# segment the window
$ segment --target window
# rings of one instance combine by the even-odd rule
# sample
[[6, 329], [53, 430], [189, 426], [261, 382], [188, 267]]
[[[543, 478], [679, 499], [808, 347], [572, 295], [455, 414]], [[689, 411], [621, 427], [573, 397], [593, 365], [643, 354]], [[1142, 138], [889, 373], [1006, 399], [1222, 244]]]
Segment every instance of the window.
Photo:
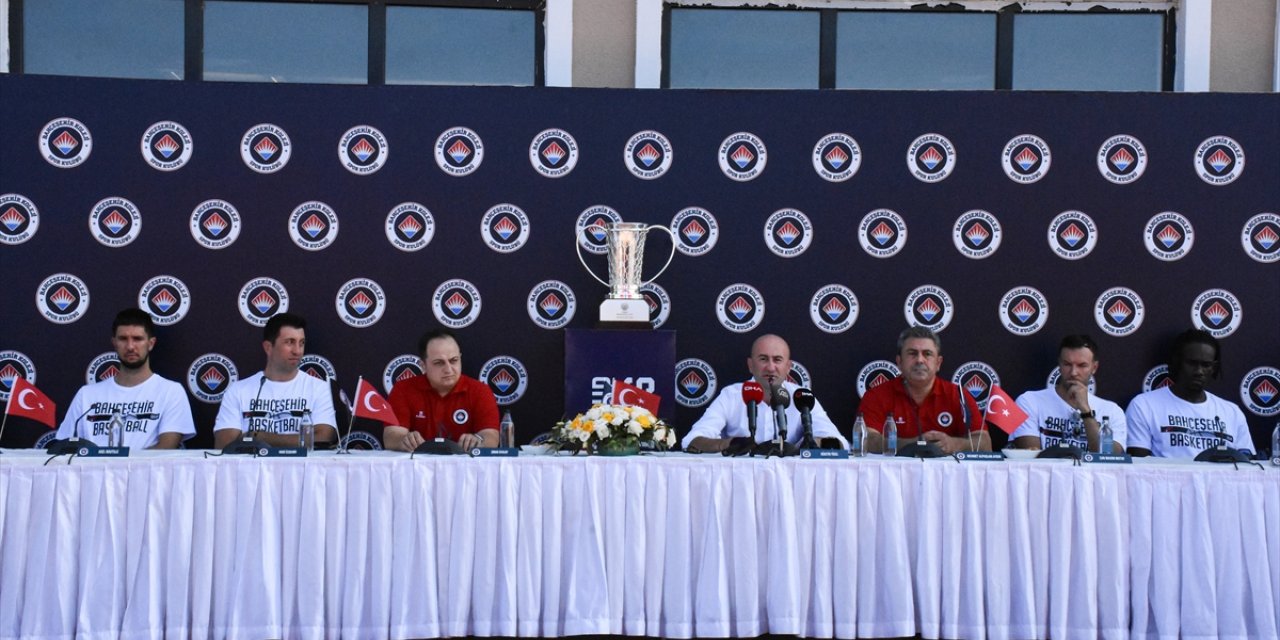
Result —
[[672, 9], [670, 23], [669, 87], [727, 88], [819, 88], [819, 13], [810, 11]]
[[362, 84], [368, 81], [368, 8], [354, 5], [210, 1], [205, 3], [204, 25], [205, 29], [204, 80], [271, 82], [296, 82]]
[[996, 15], [991, 13], [845, 11], [839, 13], [836, 48], [836, 87], [863, 89], [992, 89], [995, 85]]
[[149, 79], [180, 79], [184, 78], [183, 3], [172, 0], [42, 0], [34, 2], [29, 0], [25, 4], [21, 25], [25, 43], [23, 59], [26, 73], [60, 75], [97, 76]]
[[1021, 14], [1014, 16], [1012, 84], [1013, 89], [1147, 91], [1158, 91], [1162, 88], [1163, 14], [1071, 14], [1053, 13], [1049, 14]]
[[531, 11], [487, 10], [396, 6], [387, 8], [386, 80], [388, 84], [437, 84], [534, 85], [536, 71], [535, 14]]

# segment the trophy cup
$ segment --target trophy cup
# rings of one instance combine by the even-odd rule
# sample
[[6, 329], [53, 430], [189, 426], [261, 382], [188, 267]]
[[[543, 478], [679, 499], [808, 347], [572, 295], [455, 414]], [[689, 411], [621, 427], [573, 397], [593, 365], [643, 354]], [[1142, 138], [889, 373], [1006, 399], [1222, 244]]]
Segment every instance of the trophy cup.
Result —
[[[596, 275], [583, 259], [581, 242], [575, 239], [579, 260], [595, 279], [610, 288], [609, 294], [600, 307], [600, 323], [650, 323], [650, 308], [640, 292], [641, 287], [657, 279], [670, 264], [676, 250], [674, 233], [666, 226], [629, 222], [612, 222], [605, 225], [610, 283]], [[659, 229], [667, 234], [672, 240], [671, 252], [665, 264], [654, 277], [647, 281], [641, 282], [644, 246], [647, 232]]]

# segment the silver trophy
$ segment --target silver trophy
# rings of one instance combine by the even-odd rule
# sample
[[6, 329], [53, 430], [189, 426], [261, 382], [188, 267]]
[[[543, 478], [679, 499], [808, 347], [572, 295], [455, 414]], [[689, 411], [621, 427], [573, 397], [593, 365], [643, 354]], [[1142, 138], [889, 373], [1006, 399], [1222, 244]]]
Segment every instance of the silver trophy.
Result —
[[[674, 233], [666, 226], [629, 222], [611, 222], [604, 226], [609, 270], [609, 283], [598, 277], [586, 263], [583, 257], [581, 241], [575, 242], [580, 262], [595, 279], [610, 288], [609, 295], [600, 307], [600, 322], [650, 322], [650, 310], [640, 291], [641, 287], [657, 279], [670, 264], [676, 250]], [[672, 242], [671, 252], [665, 264], [653, 278], [642, 282], [641, 274], [645, 241], [648, 231], [660, 230], [668, 234]]]

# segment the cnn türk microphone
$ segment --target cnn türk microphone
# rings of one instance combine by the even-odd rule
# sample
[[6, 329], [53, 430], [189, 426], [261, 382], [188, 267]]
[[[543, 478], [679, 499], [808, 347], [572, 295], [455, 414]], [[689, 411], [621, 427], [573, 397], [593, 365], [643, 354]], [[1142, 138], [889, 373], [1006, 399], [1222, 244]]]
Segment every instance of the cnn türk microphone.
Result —
[[743, 384], [742, 389], [742, 397], [743, 401], [746, 405], [747, 418], [749, 433], [752, 440], [754, 443], [757, 429], [757, 405], [763, 401], [764, 396], [763, 387], [757, 382], [753, 380]]
[[786, 409], [791, 405], [791, 396], [789, 391], [787, 391], [783, 385], [779, 384], [771, 387], [771, 397], [770, 404], [774, 414], [775, 427], [777, 435], [781, 441], [785, 442], [787, 435], [787, 426]]
[[794, 404], [800, 413], [802, 432], [801, 448], [816, 448], [817, 444], [813, 436], [813, 429], [812, 410], [816, 404], [816, 398], [810, 389], [803, 387], [797, 388], [792, 397]]

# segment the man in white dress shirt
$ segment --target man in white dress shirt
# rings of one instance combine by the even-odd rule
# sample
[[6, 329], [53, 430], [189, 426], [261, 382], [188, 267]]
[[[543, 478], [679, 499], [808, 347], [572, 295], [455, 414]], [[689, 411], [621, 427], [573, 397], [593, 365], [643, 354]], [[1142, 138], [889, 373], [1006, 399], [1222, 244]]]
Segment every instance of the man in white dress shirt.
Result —
[[[683, 448], [690, 452], [722, 452], [734, 445], [735, 449], [750, 446], [746, 404], [743, 400], [743, 382], [724, 387], [682, 441]], [[753, 343], [747, 365], [753, 380], [763, 388], [763, 401], [759, 403], [755, 443], [772, 442], [777, 432], [770, 406], [770, 387], [780, 385], [793, 395], [797, 385], [786, 381], [791, 368], [790, 350], [787, 342], [777, 335], [767, 334], [759, 337]], [[847, 449], [848, 445], [819, 402], [811, 411], [814, 438], [821, 444], [833, 444], [831, 440]], [[802, 437], [801, 413], [792, 402], [786, 411], [787, 442], [798, 443]]]
[[1015, 447], [1022, 449], [1040, 449], [1060, 444], [1073, 410], [1080, 412], [1087, 442], [1078, 444], [1087, 446], [1087, 451], [1098, 451], [1101, 425], [1106, 419], [1113, 432], [1113, 449], [1103, 453], [1123, 453], [1127, 442], [1125, 414], [1116, 403], [1098, 397], [1089, 392], [1089, 383], [1098, 370], [1097, 345], [1089, 335], [1067, 335], [1061, 342], [1059, 350], [1059, 376], [1054, 386], [1023, 393], [1015, 401], [1029, 418], [1011, 434]]

